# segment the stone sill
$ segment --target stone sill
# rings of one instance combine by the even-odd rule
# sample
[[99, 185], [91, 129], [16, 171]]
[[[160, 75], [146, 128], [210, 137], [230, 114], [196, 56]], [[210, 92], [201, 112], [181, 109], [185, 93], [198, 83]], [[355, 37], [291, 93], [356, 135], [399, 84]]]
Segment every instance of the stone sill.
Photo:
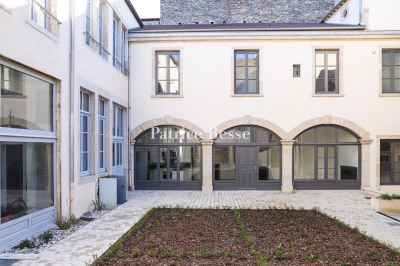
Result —
[[378, 97], [400, 97], [400, 93], [379, 93]]
[[182, 95], [171, 95], [173, 94], [169, 95], [168, 94], [166, 95], [151, 95], [151, 98], [184, 98], [184, 96]]
[[264, 97], [264, 95], [262, 94], [231, 94], [231, 97]]
[[344, 97], [344, 94], [313, 94], [310, 96], [315, 97]]

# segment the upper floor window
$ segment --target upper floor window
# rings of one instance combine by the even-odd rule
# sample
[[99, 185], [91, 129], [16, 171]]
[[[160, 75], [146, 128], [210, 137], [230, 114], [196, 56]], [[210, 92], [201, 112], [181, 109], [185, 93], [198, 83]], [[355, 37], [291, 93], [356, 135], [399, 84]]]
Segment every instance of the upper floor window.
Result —
[[126, 30], [123, 28], [122, 27], [121, 34], [121, 71], [123, 74], [127, 74], [126, 67], [125, 56], [126, 58], [126, 42], [125, 44], [126, 38]]
[[86, 20], [86, 26], [85, 24], [86, 30], [86, 44], [90, 46], [92, 45], [92, 0], [87, 0], [86, 3], [86, 10], [85, 14]]
[[118, 36], [118, 22], [116, 18], [114, 16], [113, 19], [113, 66], [119, 69], [120, 69], [120, 65], [118, 59], [117, 60]]
[[338, 64], [339, 54], [337, 50], [317, 50], [315, 53], [315, 94], [334, 94], [339, 92], [339, 73]]
[[180, 53], [177, 51], [173, 51], [169, 52], [156, 52], [156, 94], [179, 94], [180, 89], [179, 86], [180, 75], [179, 74], [179, 67]]
[[58, 25], [62, 23], [56, 18], [55, 13], [56, 9], [55, 8], [55, 0], [30, 0], [30, 6], [29, 15], [32, 20], [38, 25], [42, 28], [54, 34], [54, 35], [58, 35]]
[[259, 94], [259, 61], [258, 59], [259, 55], [258, 51], [235, 51], [235, 94]]
[[400, 49], [396, 50], [384, 50], [382, 53], [382, 93], [400, 93]]
[[382, 140], [380, 143], [380, 185], [387, 185], [400, 184], [400, 140]]
[[104, 5], [102, 0], [99, 0], [98, 11], [98, 21], [99, 39], [99, 45], [101, 46], [99, 49], [99, 53], [102, 57], [104, 54], [104, 50], [102, 49], [104, 46], [104, 30], [103, 32], [104, 24]]
[[105, 171], [106, 163], [106, 103], [104, 99], [99, 99], [98, 115], [99, 123], [99, 128], [98, 132], [99, 144], [98, 150], [99, 154], [99, 165], [98, 167], [100, 172]]

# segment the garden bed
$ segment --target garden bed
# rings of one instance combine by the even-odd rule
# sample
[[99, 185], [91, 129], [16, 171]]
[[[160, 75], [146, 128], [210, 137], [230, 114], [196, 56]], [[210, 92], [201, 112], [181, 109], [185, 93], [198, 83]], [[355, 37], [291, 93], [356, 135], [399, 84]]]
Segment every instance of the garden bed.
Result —
[[101, 257], [93, 264], [98, 265], [264, 265], [350, 265], [358, 264], [369, 265], [400, 265], [400, 257], [397, 252], [349, 227], [316, 211], [296, 210], [216, 210], [194, 209], [168, 209], [162, 208], [152, 210]]

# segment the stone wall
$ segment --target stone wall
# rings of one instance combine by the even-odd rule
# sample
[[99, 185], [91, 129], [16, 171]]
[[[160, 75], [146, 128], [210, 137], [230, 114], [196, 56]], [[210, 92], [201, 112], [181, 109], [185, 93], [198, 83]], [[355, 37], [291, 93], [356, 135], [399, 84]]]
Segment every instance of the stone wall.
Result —
[[217, 24], [225, 22], [228, 23], [243, 23], [245, 20], [247, 23], [268, 22], [317, 22], [325, 16], [334, 6], [334, 0], [160, 0], [161, 24], [165, 25], [184, 24], [192, 24], [196, 23], [203, 24], [208, 24], [212, 22]]

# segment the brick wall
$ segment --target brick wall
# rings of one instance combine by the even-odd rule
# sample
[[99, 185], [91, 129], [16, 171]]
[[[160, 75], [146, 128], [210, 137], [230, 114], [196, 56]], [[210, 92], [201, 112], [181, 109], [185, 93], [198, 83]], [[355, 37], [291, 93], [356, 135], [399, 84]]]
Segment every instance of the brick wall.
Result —
[[334, 6], [334, 0], [160, 0], [161, 24], [167, 25], [182, 24], [192, 24], [197, 22], [200, 24], [208, 24], [212, 22], [217, 24], [225, 22], [228, 23], [243, 23], [244, 20], [248, 23], [265, 22], [317, 22], [327, 14]]

